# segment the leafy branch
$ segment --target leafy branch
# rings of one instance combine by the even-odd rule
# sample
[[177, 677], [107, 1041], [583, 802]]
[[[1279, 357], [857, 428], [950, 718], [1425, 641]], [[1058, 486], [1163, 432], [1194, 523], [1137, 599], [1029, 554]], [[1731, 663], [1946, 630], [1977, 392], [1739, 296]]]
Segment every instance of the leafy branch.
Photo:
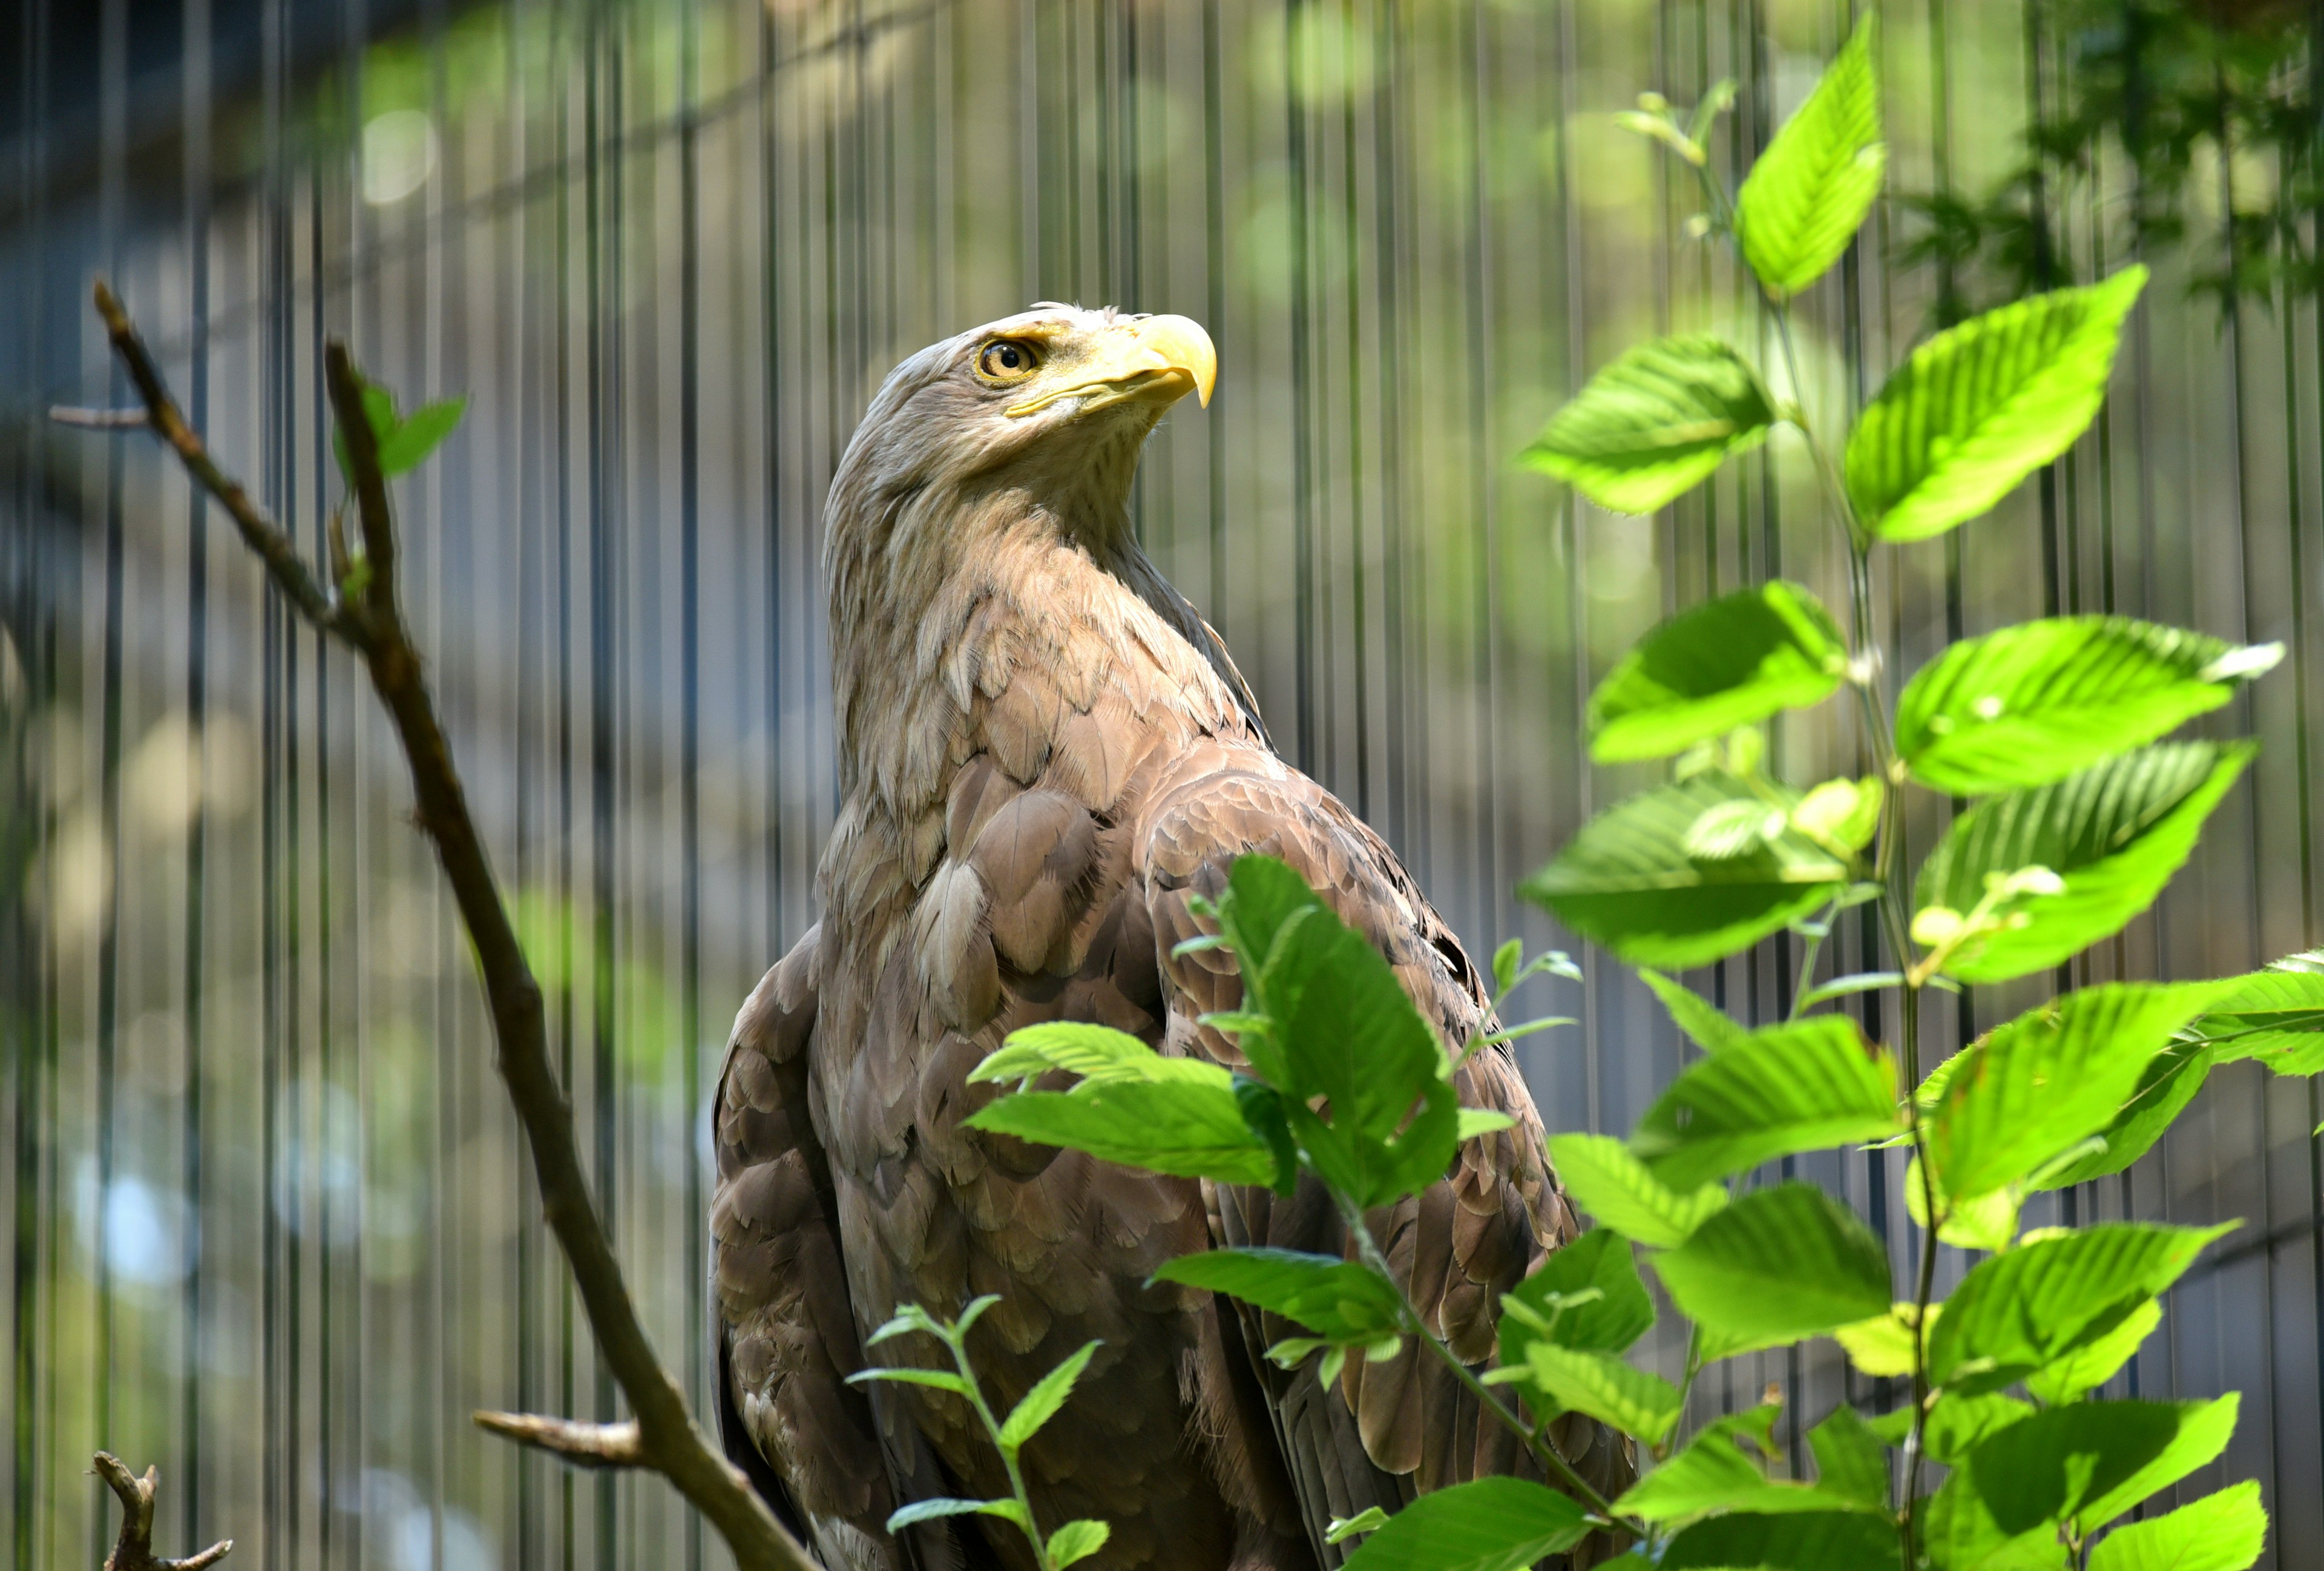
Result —
[[758, 1571], [816, 1571], [816, 1563], [694, 1422], [678, 1383], [657, 1360], [596, 1212], [576, 1140], [571, 1109], [550, 1066], [540, 991], [512, 926], [398, 597], [396, 542], [387, 478], [420, 462], [458, 421], [460, 403], [430, 404], [404, 420], [390, 397], [359, 374], [342, 343], [326, 346], [324, 379], [336, 419], [338, 450], [358, 522], [362, 552], [348, 551], [337, 517], [333, 517], [331, 582], [317, 579], [285, 531], [212, 457], [201, 434], [189, 427], [124, 309], [102, 281], [93, 293], [115, 350], [142, 398], [145, 424], [173, 449], [193, 480], [224, 507], [281, 595], [309, 624], [337, 638], [360, 656], [394, 725], [413, 779], [419, 827], [433, 845], [471, 938], [493, 1026], [497, 1066], [527, 1136], [547, 1219], [569, 1263], [594, 1335], [635, 1418], [606, 1426], [533, 1415], [477, 1414], [481, 1426], [580, 1465], [640, 1467], [665, 1475], [718, 1529], [742, 1566]]

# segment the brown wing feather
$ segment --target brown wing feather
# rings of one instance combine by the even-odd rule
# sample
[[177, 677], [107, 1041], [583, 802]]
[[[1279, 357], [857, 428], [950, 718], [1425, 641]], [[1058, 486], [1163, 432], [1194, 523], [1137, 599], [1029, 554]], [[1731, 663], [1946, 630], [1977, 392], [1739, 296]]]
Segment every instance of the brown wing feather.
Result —
[[[1166, 1040], [1176, 1049], [1240, 1066], [1240, 1052], [1199, 1016], [1239, 1006], [1241, 990], [1232, 955], [1214, 948], [1176, 956], [1175, 945], [1208, 929], [1188, 909], [1189, 896], [1218, 897], [1236, 857], [1253, 851], [1282, 858], [1318, 890], [1341, 919], [1377, 945], [1417, 1006], [1452, 1044], [1491, 1029], [1485, 985], [1452, 934], [1382, 841], [1320, 786], [1249, 749], [1197, 748], [1155, 798], [1146, 830], [1146, 891], [1167, 1010]], [[1507, 1047], [1480, 1049], [1458, 1075], [1461, 1104], [1508, 1114], [1514, 1128], [1466, 1142], [1447, 1178], [1419, 1196], [1369, 1214], [1366, 1223], [1420, 1311], [1465, 1362], [1480, 1368], [1492, 1361], [1499, 1298], [1579, 1228], [1546, 1162], [1540, 1118]], [[1254, 1360], [1317, 1552], [1330, 1566], [1351, 1548], [1322, 1544], [1327, 1520], [1377, 1505], [1392, 1511], [1419, 1493], [1491, 1473], [1526, 1472], [1530, 1461], [1450, 1371], [1410, 1345], [1396, 1360], [1370, 1365], [1351, 1359], [1333, 1391], [1319, 1390], [1314, 1358], [1290, 1372]], [[1339, 1218], [1320, 1185], [1306, 1178], [1288, 1201], [1264, 1190], [1220, 1186], [1211, 1197], [1215, 1242], [1352, 1254]], [[1635, 1468], [1621, 1446], [1595, 1424], [1566, 1423], [1559, 1428], [1560, 1450], [1600, 1486], [1618, 1491]], [[1251, 1353], [1299, 1331], [1279, 1318], [1240, 1305], [1238, 1318]], [[1604, 1548], [1591, 1544], [1573, 1557], [1574, 1566], [1593, 1564]]]

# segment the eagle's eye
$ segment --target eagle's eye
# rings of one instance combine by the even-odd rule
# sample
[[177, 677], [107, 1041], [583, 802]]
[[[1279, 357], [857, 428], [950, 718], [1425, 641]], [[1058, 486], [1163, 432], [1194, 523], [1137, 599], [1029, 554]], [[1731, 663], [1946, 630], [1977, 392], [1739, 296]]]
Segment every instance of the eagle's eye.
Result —
[[1038, 366], [1039, 356], [1031, 345], [1018, 340], [996, 339], [986, 344], [980, 352], [976, 368], [982, 378], [991, 383], [1006, 384], [1019, 381], [1032, 374]]

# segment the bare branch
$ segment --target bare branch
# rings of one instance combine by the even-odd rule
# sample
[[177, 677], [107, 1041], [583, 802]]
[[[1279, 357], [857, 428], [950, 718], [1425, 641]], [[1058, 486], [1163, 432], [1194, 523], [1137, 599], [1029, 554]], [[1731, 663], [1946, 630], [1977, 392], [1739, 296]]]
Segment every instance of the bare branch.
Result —
[[549, 1452], [573, 1465], [593, 1468], [632, 1468], [644, 1465], [639, 1428], [635, 1420], [607, 1424], [591, 1423], [541, 1415], [478, 1410], [472, 1417], [477, 1426], [523, 1446]]
[[118, 430], [140, 428], [149, 423], [150, 416], [144, 408], [112, 409], [86, 408], [59, 405], [51, 407], [49, 417], [53, 423], [91, 430]]
[[159, 1475], [157, 1467], [150, 1466], [142, 1479], [135, 1477], [115, 1455], [100, 1451], [94, 1458], [95, 1468], [122, 1503], [123, 1519], [115, 1546], [105, 1563], [104, 1571], [202, 1571], [225, 1557], [233, 1548], [233, 1539], [223, 1540], [197, 1554], [184, 1558], [164, 1558], [154, 1556], [151, 1544], [152, 1524]]
[[[326, 346], [326, 384], [346, 451], [370, 578], [357, 598], [336, 606], [309, 576], [287, 538], [209, 457], [199, 435], [187, 428], [120, 303], [100, 282], [97, 304], [161, 436], [177, 450], [189, 473], [233, 513], [245, 539], [303, 615], [358, 650], [395, 727], [412, 773], [420, 827], [431, 839], [471, 938], [494, 1028], [496, 1063], [527, 1135], [547, 1219], [570, 1265], [593, 1334], [636, 1419], [632, 1438], [617, 1446], [611, 1428], [599, 1435], [598, 1464], [625, 1463], [661, 1473], [714, 1523], [745, 1571], [818, 1571], [815, 1560], [778, 1520], [743, 1474], [712, 1446], [689, 1412], [681, 1389], [656, 1357], [595, 1207], [578, 1153], [572, 1113], [549, 1057], [541, 994], [510, 921], [415, 649], [401, 617], [394, 581], [395, 545], [387, 490], [363, 400], [363, 382], [341, 343]], [[552, 1420], [516, 1419], [512, 1437], [571, 1456], [550, 1438]]]
[[149, 424], [175, 449], [190, 476], [227, 510], [246, 542], [261, 559], [275, 583], [309, 622], [359, 643], [359, 632], [339, 616], [329, 595], [314, 579], [288, 535], [248, 495], [241, 485], [218, 468], [200, 436], [188, 426], [128, 315], [102, 280], [94, 284], [94, 300], [115, 350], [143, 400]]

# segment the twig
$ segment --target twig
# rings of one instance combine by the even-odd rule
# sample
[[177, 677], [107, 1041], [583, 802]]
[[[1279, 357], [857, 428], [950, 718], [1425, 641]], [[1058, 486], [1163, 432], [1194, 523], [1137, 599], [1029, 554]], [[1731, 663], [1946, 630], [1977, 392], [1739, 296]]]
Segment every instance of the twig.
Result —
[[486, 1409], [475, 1412], [472, 1419], [479, 1427], [523, 1446], [549, 1452], [573, 1465], [592, 1468], [625, 1468], [642, 1465], [639, 1428], [634, 1420], [606, 1424], [590, 1423], [540, 1415], [514, 1413]]
[[115, 1548], [104, 1564], [104, 1571], [202, 1571], [224, 1557], [233, 1548], [233, 1539], [222, 1540], [195, 1555], [182, 1558], [166, 1558], [154, 1556], [151, 1544], [152, 1519], [159, 1476], [158, 1468], [150, 1465], [142, 1479], [132, 1474], [125, 1465], [109, 1453], [97, 1452], [94, 1459], [95, 1468], [122, 1503], [123, 1520]]
[[[590, 1465], [636, 1466], [662, 1474], [714, 1523], [745, 1571], [818, 1571], [814, 1558], [780, 1524], [743, 1474], [712, 1446], [689, 1413], [681, 1389], [656, 1357], [594, 1206], [576, 1146], [572, 1113], [549, 1062], [540, 990], [512, 929], [396, 596], [393, 522], [373, 430], [362, 405], [363, 382], [340, 342], [326, 346], [326, 386], [345, 445], [369, 578], [342, 604], [324, 591], [283, 531], [211, 458], [200, 436], [185, 423], [127, 315], [102, 281], [95, 288], [96, 305], [147, 409], [152, 428], [176, 450], [191, 476], [226, 507], [278, 587], [309, 623], [339, 637], [360, 653], [395, 727], [413, 776], [419, 825], [433, 843], [474, 947], [493, 1025], [498, 1068], [527, 1135], [547, 1220], [568, 1261], [599, 1350], [636, 1416], [633, 1426], [582, 1426], [519, 1416], [490, 1428]], [[596, 1444], [558, 1444], [594, 1429]], [[613, 1432], [627, 1427], [633, 1437], [617, 1442]]]

